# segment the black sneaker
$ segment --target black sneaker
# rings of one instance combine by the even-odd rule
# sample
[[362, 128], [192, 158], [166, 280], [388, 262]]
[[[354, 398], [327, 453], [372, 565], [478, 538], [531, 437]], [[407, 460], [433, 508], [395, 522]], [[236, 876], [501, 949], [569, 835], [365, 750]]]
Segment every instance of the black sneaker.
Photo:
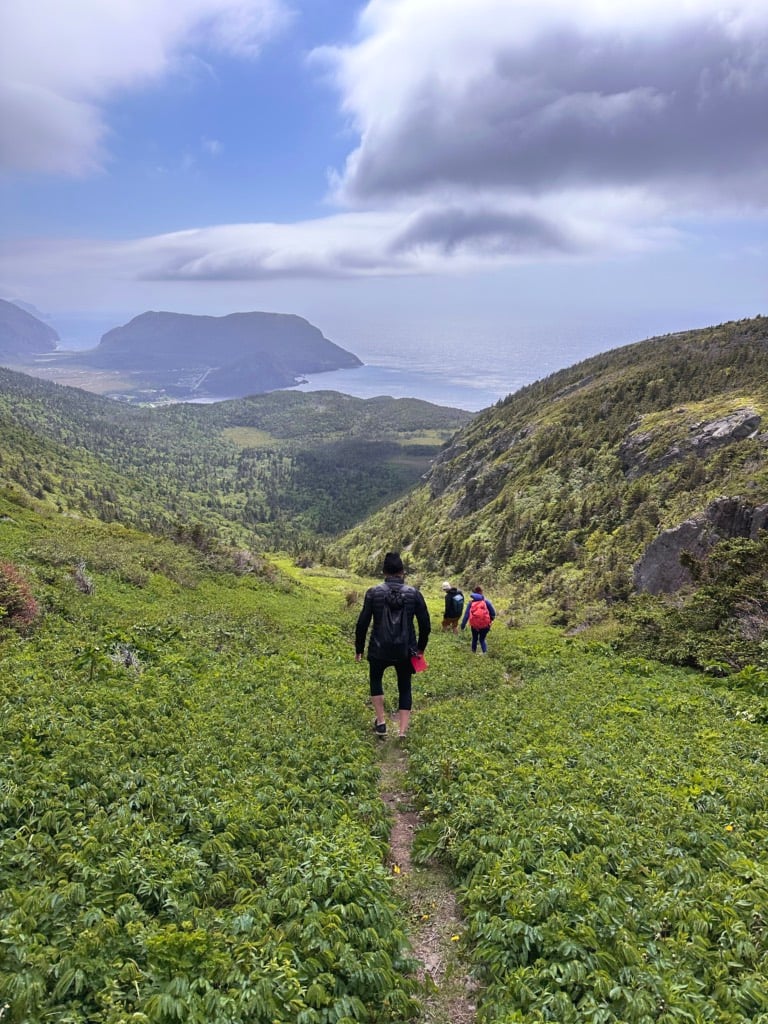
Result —
[[374, 719], [373, 727], [373, 731], [378, 737], [383, 738], [386, 736], [387, 729], [386, 722], [379, 723]]

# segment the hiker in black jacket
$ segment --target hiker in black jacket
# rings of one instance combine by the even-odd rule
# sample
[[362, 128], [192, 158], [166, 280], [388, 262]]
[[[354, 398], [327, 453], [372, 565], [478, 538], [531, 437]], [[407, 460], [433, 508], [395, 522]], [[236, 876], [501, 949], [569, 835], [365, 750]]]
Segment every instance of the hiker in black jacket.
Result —
[[[357, 621], [355, 635], [356, 662], [362, 660], [369, 624], [373, 621], [368, 650], [370, 693], [376, 716], [373, 726], [374, 732], [382, 739], [386, 734], [386, 720], [384, 704], [383, 675], [386, 668], [392, 667], [396, 670], [399, 695], [398, 715], [400, 737], [407, 735], [412, 707], [411, 679], [413, 671], [411, 656], [418, 653], [423, 654], [428, 642], [431, 626], [429, 613], [423, 597], [419, 591], [404, 583], [404, 567], [400, 554], [390, 552], [385, 557], [383, 566], [384, 582], [367, 590], [362, 609]], [[414, 616], [418, 625], [418, 639], [414, 625]]]
[[442, 623], [442, 631], [451, 631], [456, 635], [459, 630], [459, 623], [464, 607], [464, 596], [462, 591], [448, 581], [444, 581], [442, 587], [444, 594], [444, 615]]

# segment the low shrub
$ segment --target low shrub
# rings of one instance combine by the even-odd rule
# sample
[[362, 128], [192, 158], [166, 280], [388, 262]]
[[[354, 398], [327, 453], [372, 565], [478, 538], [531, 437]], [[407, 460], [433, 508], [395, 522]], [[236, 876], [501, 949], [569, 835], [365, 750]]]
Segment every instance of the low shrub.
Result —
[[18, 568], [10, 562], [1, 562], [0, 567], [0, 626], [7, 626], [19, 632], [24, 632], [29, 629], [38, 618], [40, 614], [39, 606], [32, 593], [30, 586]]

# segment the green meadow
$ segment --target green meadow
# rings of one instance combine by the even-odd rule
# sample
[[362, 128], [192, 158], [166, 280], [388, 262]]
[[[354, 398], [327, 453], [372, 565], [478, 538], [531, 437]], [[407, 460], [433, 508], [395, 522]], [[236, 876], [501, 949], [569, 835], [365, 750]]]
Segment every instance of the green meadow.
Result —
[[[352, 631], [368, 580], [318, 566], [302, 570], [287, 559], [244, 559], [241, 550], [202, 551], [120, 526], [47, 513], [6, 494], [0, 497], [0, 715], [0, 1020], [17, 1024], [352, 1024], [424, 1020], [423, 997], [409, 945], [411, 922], [386, 864], [390, 819], [380, 796], [380, 764], [389, 747], [372, 737], [365, 664], [355, 664]], [[757, 669], [715, 680], [542, 627], [508, 625], [514, 592], [491, 593], [500, 615], [489, 636], [489, 657], [471, 656], [467, 635], [440, 634], [440, 579], [420, 578], [435, 624], [426, 675], [415, 677], [415, 714], [407, 748], [407, 785], [421, 817], [413, 855], [448, 872], [463, 911], [462, 952], [477, 982], [480, 1024], [709, 1022], [740, 1024], [768, 1021], [768, 702], [765, 678]], [[21, 599], [36, 621], [13, 629], [10, 610]]]

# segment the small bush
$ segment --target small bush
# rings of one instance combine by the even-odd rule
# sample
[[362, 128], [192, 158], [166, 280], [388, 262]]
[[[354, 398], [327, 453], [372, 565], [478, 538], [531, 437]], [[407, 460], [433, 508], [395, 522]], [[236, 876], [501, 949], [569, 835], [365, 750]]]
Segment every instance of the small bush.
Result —
[[16, 566], [8, 562], [1, 562], [0, 567], [0, 626], [4, 625], [20, 632], [24, 632], [31, 627], [40, 614], [39, 606], [32, 593], [29, 585]]
[[137, 674], [141, 674], [142, 668], [140, 658], [136, 652], [130, 645], [123, 643], [115, 643], [109, 654], [110, 660], [116, 665], [131, 670]]
[[83, 593], [90, 595], [94, 593], [95, 587], [93, 579], [86, 571], [86, 561], [80, 560], [77, 564], [73, 574], [73, 578], [78, 589]]

